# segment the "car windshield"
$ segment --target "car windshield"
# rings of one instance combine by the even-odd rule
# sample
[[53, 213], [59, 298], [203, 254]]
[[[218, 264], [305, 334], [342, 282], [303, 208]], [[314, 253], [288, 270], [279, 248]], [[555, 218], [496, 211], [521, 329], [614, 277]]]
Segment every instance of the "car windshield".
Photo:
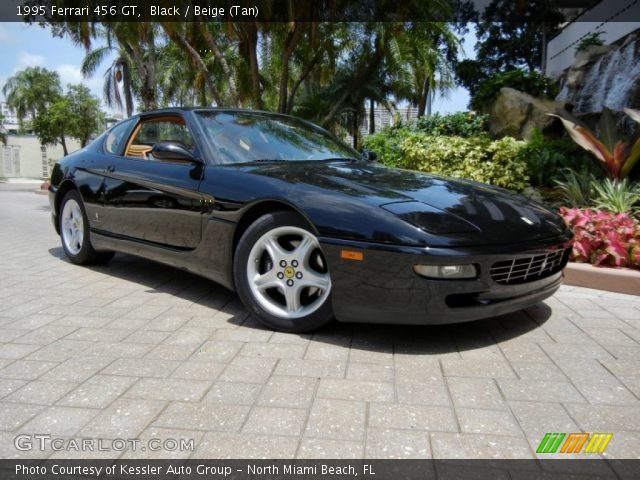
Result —
[[343, 159], [360, 159], [359, 155], [356, 151], [341, 143], [324, 130], [306, 122], [290, 117], [253, 112], [213, 111], [196, 111], [197, 116], [206, 134], [219, 153], [221, 163], [231, 164], [238, 163], [278, 161], [293, 161]]

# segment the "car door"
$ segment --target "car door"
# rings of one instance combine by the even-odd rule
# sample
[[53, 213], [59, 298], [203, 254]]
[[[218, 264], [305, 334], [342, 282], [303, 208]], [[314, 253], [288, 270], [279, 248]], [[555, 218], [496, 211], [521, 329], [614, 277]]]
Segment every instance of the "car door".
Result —
[[201, 240], [203, 210], [198, 189], [203, 173], [204, 163], [181, 160], [161, 160], [154, 158], [151, 152], [154, 144], [160, 142], [175, 142], [196, 154], [197, 148], [194, 139], [181, 114], [165, 114], [158, 116], [143, 116], [133, 130], [126, 143], [121, 155], [114, 156], [105, 169], [104, 201], [105, 213], [104, 229], [113, 235], [177, 249], [195, 249]]

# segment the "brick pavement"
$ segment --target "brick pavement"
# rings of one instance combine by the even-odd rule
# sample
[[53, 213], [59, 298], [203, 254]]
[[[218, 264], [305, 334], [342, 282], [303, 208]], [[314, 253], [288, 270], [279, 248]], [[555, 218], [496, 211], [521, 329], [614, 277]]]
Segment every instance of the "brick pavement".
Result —
[[[639, 458], [640, 449], [640, 298], [565, 286], [551, 299], [526, 311], [469, 324], [435, 327], [382, 326], [335, 324], [310, 336], [270, 332], [250, 318], [233, 293], [191, 274], [121, 254], [106, 266], [87, 268], [68, 263], [50, 223], [47, 197], [33, 193], [33, 186], [0, 185], [0, 457], [143, 457], [426, 458], [530, 458], [545, 431], [602, 431], [615, 433], [605, 455], [611, 458]], [[18, 451], [13, 444], [17, 434], [45, 433], [63, 439], [63, 447], [72, 439], [193, 439], [195, 451], [77, 452], [45, 450]]]

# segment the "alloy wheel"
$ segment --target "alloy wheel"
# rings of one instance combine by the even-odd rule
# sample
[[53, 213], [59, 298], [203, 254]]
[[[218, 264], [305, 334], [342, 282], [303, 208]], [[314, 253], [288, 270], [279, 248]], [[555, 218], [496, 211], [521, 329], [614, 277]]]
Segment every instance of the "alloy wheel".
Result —
[[84, 222], [82, 212], [79, 204], [75, 199], [71, 198], [65, 202], [62, 212], [61, 219], [61, 226], [62, 236], [66, 249], [73, 255], [77, 255], [82, 248], [84, 237]]
[[290, 319], [303, 317], [313, 313], [323, 305], [331, 290], [331, 280], [317, 238], [307, 230], [291, 226], [273, 228], [260, 237], [251, 249], [247, 263], [247, 276], [251, 292], [258, 303], [271, 314], [280, 317]]

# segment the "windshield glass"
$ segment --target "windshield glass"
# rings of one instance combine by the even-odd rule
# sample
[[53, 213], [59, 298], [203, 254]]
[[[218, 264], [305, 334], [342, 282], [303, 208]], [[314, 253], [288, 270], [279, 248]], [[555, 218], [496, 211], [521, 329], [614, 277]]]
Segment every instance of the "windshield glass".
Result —
[[296, 161], [337, 159], [335, 158], [360, 159], [359, 153], [334, 139], [328, 132], [320, 128], [294, 118], [254, 112], [212, 111], [196, 111], [197, 116], [207, 135], [219, 153], [221, 163], [241, 163], [261, 161]]

